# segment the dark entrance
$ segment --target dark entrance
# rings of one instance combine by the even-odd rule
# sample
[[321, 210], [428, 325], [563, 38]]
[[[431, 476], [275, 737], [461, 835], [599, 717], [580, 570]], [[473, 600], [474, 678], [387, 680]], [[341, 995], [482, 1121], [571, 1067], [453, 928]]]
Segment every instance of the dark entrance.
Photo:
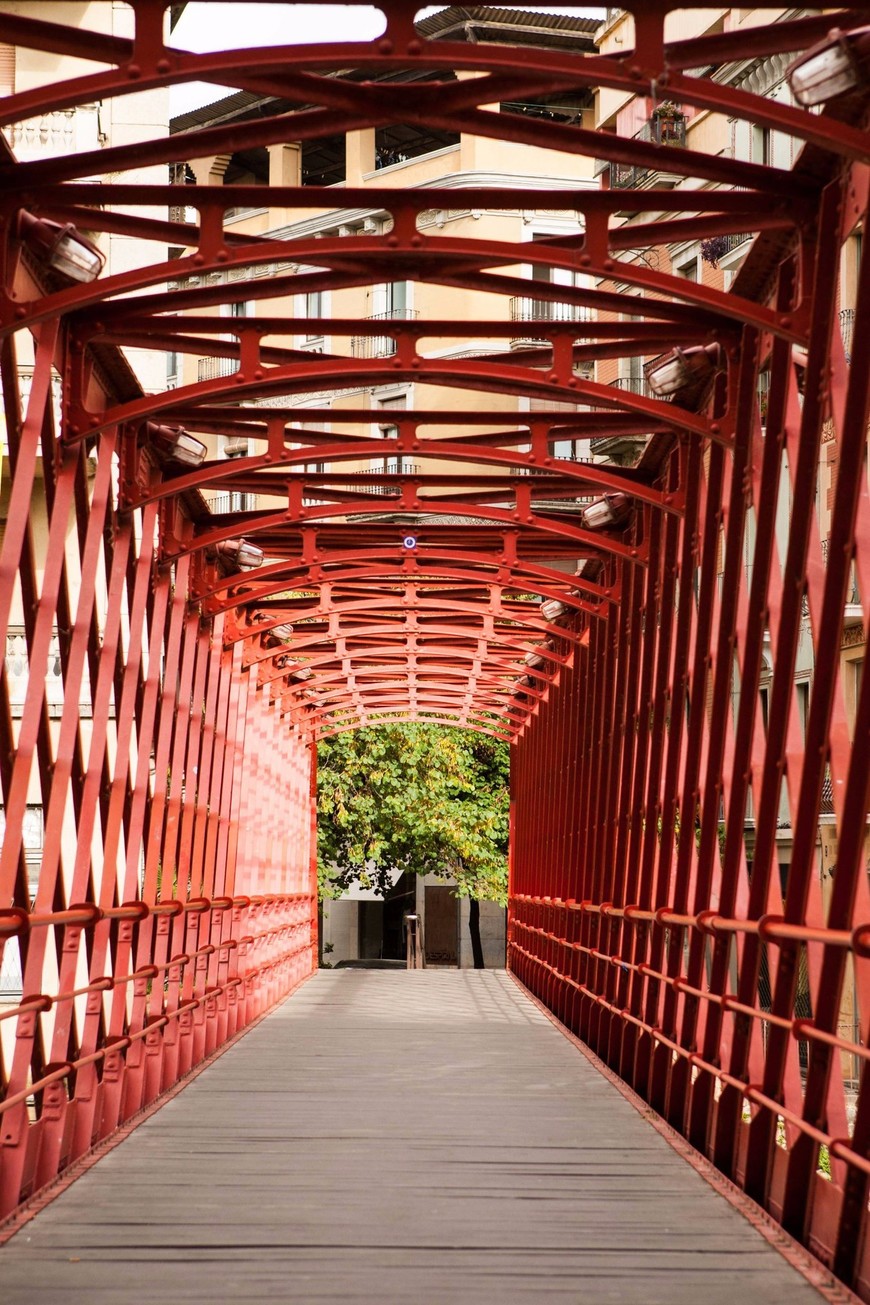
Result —
[[405, 945], [403, 931], [403, 917], [405, 913], [414, 909], [416, 900], [416, 875], [405, 872], [383, 900], [359, 902], [359, 956], [361, 960], [374, 960], [379, 959], [403, 961], [405, 957]]
[[451, 887], [428, 884], [425, 888], [425, 956], [427, 964], [444, 965], [458, 965], [459, 901]]

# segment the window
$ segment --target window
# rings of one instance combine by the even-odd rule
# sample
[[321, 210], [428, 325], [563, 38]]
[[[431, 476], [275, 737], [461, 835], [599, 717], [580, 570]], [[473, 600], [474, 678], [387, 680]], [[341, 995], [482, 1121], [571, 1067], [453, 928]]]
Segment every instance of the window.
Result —
[[[385, 454], [381, 469], [387, 474], [400, 474], [405, 470], [406, 458], [404, 454], [389, 455]], [[399, 432], [398, 426], [394, 424], [387, 424], [379, 426], [379, 433], [384, 440], [398, 440]]]
[[798, 717], [801, 729], [801, 735], [804, 742], [806, 741], [806, 735], [809, 711], [810, 695], [810, 685], [808, 681], [798, 681], [795, 686], [798, 712]]
[[16, 47], [10, 44], [0, 43], [0, 96], [12, 95], [15, 91]]
[[324, 293], [320, 291], [312, 291], [305, 294], [305, 316], [307, 323], [305, 339], [309, 340], [322, 339], [324, 330], [318, 326], [312, 327], [310, 323], [324, 317]]
[[846, 686], [847, 700], [847, 708], [852, 728], [852, 732], [854, 736], [854, 726], [857, 713], [863, 679], [864, 665], [864, 658], [850, 659], [846, 664], [848, 677]]
[[552, 447], [553, 456], [558, 459], [569, 460], [583, 460], [589, 456], [588, 441], [577, 439], [554, 440]]
[[768, 166], [773, 162], [772, 152], [772, 137], [770, 128], [752, 125], [752, 162]]
[[[370, 470], [387, 474], [399, 474], [407, 470], [408, 460], [405, 455], [385, 450], [382, 455], [371, 466]], [[390, 441], [397, 441], [400, 431], [397, 423], [388, 420], [376, 423], [375, 437]], [[408, 404], [408, 395], [402, 393], [379, 401], [378, 407], [385, 412], [407, 409]]]
[[374, 297], [375, 316], [400, 320], [405, 319], [408, 314], [410, 295], [410, 287], [407, 281], [385, 283], [375, 287]]
[[385, 288], [387, 292], [386, 299], [388, 312], [397, 317], [403, 314], [407, 310], [409, 297], [407, 281], [387, 283]]
[[759, 688], [759, 701], [763, 726], [765, 734], [766, 735], [768, 729], [769, 711], [769, 686], [766, 685]]

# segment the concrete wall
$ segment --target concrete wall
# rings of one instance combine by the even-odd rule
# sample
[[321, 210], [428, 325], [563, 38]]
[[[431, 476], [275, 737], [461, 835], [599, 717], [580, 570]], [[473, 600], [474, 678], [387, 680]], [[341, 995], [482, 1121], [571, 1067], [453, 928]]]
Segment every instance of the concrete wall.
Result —
[[[358, 902], [345, 899], [334, 901], [323, 901], [321, 952], [324, 961], [334, 966], [341, 960], [355, 960], [359, 957], [358, 934]], [[332, 951], [326, 950], [331, 943]]]
[[[344, 898], [336, 901], [324, 901], [322, 911], [322, 954], [324, 962], [335, 967], [339, 962], [359, 959], [359, 901]], [[506, 910], [494, 903], [482, 901], [480, 912], [480, 928], [486, 968], [503, 968], [505, 964], [506, 932]], [[473, 959], [468, 925], [470, 904], [469, 898], [459, 898], [459, 968], [473, 968]], [[445, 886], [452, 882], [434, 875], [417, 878], [416, 910], [422, 919], [425, 937], [425, 890], [427, 886]]]
[[[480, 931], [486, 968], [504, 968], [506, 951], [506, 909], [493, 902], [480, 902]], [[460, 898], [460, 968], [473, 968], [473, 961], [471, 943], [468, 925], [471, 901], [467, 898]]]

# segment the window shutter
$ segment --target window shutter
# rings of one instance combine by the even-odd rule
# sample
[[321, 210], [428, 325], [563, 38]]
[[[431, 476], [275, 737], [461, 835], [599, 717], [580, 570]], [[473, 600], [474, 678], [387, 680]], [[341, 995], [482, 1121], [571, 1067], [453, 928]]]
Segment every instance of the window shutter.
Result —
[[0, 95], [9, 95], [15, 92], [15, 47], [11, 45], [0, 43]]

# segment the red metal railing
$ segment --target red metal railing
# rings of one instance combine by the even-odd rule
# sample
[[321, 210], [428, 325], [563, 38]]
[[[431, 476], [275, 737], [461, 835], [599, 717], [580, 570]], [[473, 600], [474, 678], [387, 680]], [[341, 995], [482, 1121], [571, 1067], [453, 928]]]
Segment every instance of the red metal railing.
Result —
[[[870, 988], [870, 896], [867, 875], [870, 726], [870, 682], [855, 677], [852, 648], [861, 653], [870, 620], [870, 508], [865, 461], [868, 426], [868, 343], [856, 329], [852, 369], [847, 369], [835, 307], [840, 248], [852, 229], [840, 219], [843, 180], [836, 179], [821, 192], [818, 221], [830, 238], [803, 247], [815, 264], [804, 373], [783, 341], [769, 347], [748, 327], [724, 388], [711, 395], [710, 418], [732, 422], [726, 443], [677, 443], [658, 467], [659, 484], [686, 495], [683, 518], [637, 520], [634, 538], [648, 542], [647, 566], [610, 559], [610, 578], [624, 599], [603, 621], [586, 621], [580, 664], [567, 669], [516, 752], [511, 965], [527, 985], [680, 1131], [865, 1295], [870, 1294], [870, 1264], [863, 1240], [870, 1172], [870, 1086], [853, 1068], [865, 1064]], [[772, 375], [764, 433], [752, 396], [762, 348]], [[783, 260], [772, 302], [783, 310], [795, 304], [795, 260]], [[865, 257], [858, 278], [856, 320], [870, 313], [870, 261]], [[823, 445], [838, 474], [823, 498], [815, 496]], [[863, 628], [856, 643], [851, 608], [853, 558], [859, 579]], [[803, 690], [801, 666], [813, 668], [809, 703]]]

